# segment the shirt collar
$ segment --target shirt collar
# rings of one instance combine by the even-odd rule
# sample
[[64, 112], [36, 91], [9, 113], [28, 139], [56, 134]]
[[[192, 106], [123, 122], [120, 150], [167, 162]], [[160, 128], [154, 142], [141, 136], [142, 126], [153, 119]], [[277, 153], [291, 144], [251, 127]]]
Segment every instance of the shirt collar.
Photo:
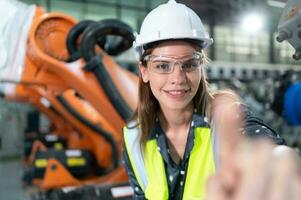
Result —
[[[191, 126], [192, 127], [194, 128], [199, 127], [205, 127], [209, 128], [210, 127], [208, 121], [207, 117], [205, 117], [195, 112], [194, 112], [192, 117]], [[148, 140], [156, 139], [162, 134], [164, 134], [164, 132], [162, 128], [161, 127], [159, 120], [156, 120], [155, 124], [149, 135]]]

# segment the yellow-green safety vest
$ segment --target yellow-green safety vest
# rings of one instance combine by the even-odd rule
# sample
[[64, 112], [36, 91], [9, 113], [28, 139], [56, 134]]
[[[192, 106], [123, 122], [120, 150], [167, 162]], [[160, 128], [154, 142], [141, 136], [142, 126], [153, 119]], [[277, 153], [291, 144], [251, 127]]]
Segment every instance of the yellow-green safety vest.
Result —
[[[169, 198], [169, 194], [167, 181], [163, 159], [158, 149], [157, 139], [147, 140], [144, 152], [141, 151], [140, 144], [140, 136], [139, 127], [131, 128], [124, 127], [123, 131], [126, 151], [127, 151], [131, 165], [138, 183], [144, 193], [146, 198], [150, 200], [166, 200]], [[207, 178], [215, 172], [216, 157], [215, 154], [216, 149], [213, 144], [210, 128], [204, 127], [195, 127], [194, 130], [195, 139], [193, 148], [190, 154], [187, 173], [184, 187], [183, 200], [202, 200], [205, 195], [205, 186]]]

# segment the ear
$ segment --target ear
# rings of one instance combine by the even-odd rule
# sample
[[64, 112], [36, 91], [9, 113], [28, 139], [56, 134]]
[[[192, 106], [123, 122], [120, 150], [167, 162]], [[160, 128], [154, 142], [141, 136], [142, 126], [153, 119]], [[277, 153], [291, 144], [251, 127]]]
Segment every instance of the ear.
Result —
[[146, 66], [144, 66], [140, 61], [139, 63], [139, 70], [141, 74], [143, 82], [147, 83], [149, 80], [149, 73]]

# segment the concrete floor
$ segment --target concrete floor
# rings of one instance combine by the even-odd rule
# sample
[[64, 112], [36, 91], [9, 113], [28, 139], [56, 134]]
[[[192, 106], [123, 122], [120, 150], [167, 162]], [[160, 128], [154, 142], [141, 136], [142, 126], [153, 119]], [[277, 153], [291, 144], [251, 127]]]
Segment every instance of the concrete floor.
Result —
[[26, 192], [22, 187], [21, 181], [22, 173], [21, 165], [20, 160], [11, 160], [9, 161], [1, 161], [0, 164], [0, 199], [3, 200], [28, 200], [30, 199]]

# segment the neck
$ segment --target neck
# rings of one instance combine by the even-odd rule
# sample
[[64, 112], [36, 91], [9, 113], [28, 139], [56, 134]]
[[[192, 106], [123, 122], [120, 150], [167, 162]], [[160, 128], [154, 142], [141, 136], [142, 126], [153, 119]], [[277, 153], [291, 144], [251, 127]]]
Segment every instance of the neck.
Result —
[[179, 110], [161, 109], [161, 113], [159, 115], [159, 119], [163, 130], [167, 138], [167, 142], [169, 147], [170, 153], [170, 155], [173, 161], [177, 164], [179, 164], [181, 159], [183, 159], [185, 151], [188, 135], [188, 131], [190, 127], [190, 124], [193, 112], [193, 105], [189, 105], [186, 109]]
[[186, 130], [190, 125], [191, 120], [193, 112], [193, 107], [192, 105], [187, 108], [182, 110], [173, 110], [161, 109], [161, 113], [159, 114], [159, 118], [162, 128], [163, 129], [165, 133], [178, 133], [182, 131], [182, 130]]

